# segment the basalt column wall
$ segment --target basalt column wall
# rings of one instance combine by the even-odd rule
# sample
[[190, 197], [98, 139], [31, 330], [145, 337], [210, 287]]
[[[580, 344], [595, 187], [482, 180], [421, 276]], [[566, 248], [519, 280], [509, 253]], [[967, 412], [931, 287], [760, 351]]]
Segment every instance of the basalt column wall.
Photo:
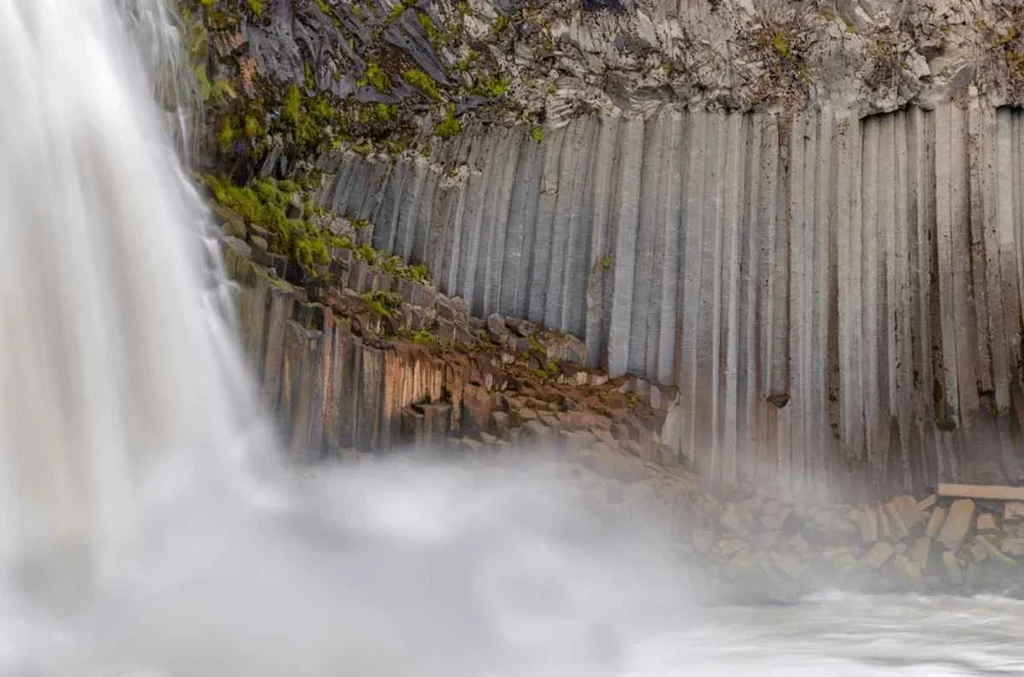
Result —
[[433, 156], [386, 162], [350, 154], [321, 160], [335, 176], [321, 200], [343, 214], [371, 221], [373, 245], [429, 265], [444, 292], [470, 299], [473, 313], [521, 317], [582, 337], [591, 360], [615, 375], [630, 372], [667, 387], [681, 421], [676, 443], [704, 474], [724, 482], [772, 482], [792, 491], [856, 485], [872, 491], [919, 490], [938, 479], [1017, 478], [1019, 446], [1021, 308], [1024, 252], [1023, 114], [973, 100], [969, 105], [907, 110], [859, 119], [827, 109], [796, 115], [691, 113], [666, 106], [644, 115], [579, 118], [541, 135], [526, 128], [478, 127], [435, 149]]

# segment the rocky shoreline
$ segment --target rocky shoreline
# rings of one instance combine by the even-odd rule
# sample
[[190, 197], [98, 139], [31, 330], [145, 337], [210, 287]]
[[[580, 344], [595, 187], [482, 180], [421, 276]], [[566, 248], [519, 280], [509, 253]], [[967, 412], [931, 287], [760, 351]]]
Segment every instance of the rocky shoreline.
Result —
[[691, 546], [707, 570], [721, 572], [720, 582], [748, 595], [790, 598], [818, 590], [833, 589], [875, 593], [968, 594], [987, 593], [1024, 596], [1024, 575], [1019, 564], [1024, 557], [1024, 502], [956, 497], [955, 484], [949, 495], [931, 494], [919, 500], [905, 494], [878, 505], [856, 507], [837, 505], [802, 509], [782, 501], [756, 495], [723, 507], [716, 528], [694, 531]]

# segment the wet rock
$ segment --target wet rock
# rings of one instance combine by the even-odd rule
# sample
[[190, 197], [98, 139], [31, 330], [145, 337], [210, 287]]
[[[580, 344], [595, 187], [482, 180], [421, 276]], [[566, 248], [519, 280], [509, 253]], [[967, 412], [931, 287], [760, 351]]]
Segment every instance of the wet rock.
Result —
[[1003, 553], [999, 546], [999, 542], [994, 536], [982, 535], [977, 537], [977, 541], [985, 550], [987, 555], [1001, 565], [1009, 567], [1016, 567], [1016, 561]]
[[729, 505], [723, 513], [720, 522], [723, 527], [741, 536], [749, 536], [754, 532], [755, 526], [752, 517], [736, 505]]
[[1003, 517], [1004, 523], [1015, 523], [1024, 522], [1024, 502], [1011, 501], [1003, 503]]
[[744, 553], [741, 553], [730, 559], [726, 567], [725, 573], [728, 578], [733, 580], [743, 578], [749, 576], [757, 570], [758, 566], [756, 561], [750, 556]]
[[800, 579], [805, 572], [807, 567], [794, 557], [779, 553], [771, 553], [771, 563], [780, 570], [789, 580], [794, 581]]
[[904, 495], [894, 499], [895, 505], [904, 523], [908, 530], [912, 531], [924, 521], [922, 510], [912, 496]]
[[974, 501], [970, 499], [960, 499], [953, 502], [950, 508], [945, 522], [938, 536], [938, 540], [950, 550], [957, 551], [968, 534], [974, 517], [975, 505]]
[[869, 508], [858, 512], [857, 517], [857, 524], [860, 532], [862, 543], [867, 544], [876, 542], [879, 536], [878, 517], [874, 510]]
[[895, 553], [893, 546], [885, 542], [878, 542], [867, 552], [863, 559], [863, 564], [878, 570], [892, 558]]
[[963, 585], [964, 582], [962, 569], [958, 561], [955, 553], [949, 550], [945, 550], [942, 555], [942, 563], [948, 580], [952, 585], [957, 586]]
[[977, 516], [976, 527], [976, 531], [980, 534], [996, 534], [1000, 533], [1000, 530], [996, 520], [996, 516], [990, 513], [982, 513]]
[[934, 540], [938, 540], [939, 534], [945, 523], [948, 511], [947, 508], [939, 506], [935, 508], [930, 517], [925, 531], [926, 535]]
[[1024, 556], [1024, 538], [1003, 538], [1000, 543], [1000, 547], [1001, 551], [1012, 557], [1017, 558]]
[[898, 554], [893, 558], [894, 566], [904, 583], [914, 589], [920, 589], [924, 587], [924, 580], [922, 571], [918, 565], [903, 555]]
[[916, 538], [910, 549], [910, 558], [918, 567], [922, 571], [928, 571], [928, 566], [932, 540], [926, 536]]
[[503, 437], [507, 435], [510, 427], [510, 418], [508, 413], [500, 411], [495, 411], [491, 413], [490, 418], [491, 427], [499, 437]]
[[889, 534], [886, 536], [892, 540], [901, 541], [909, 535], [909, 529], [901, 514], [900, 507], [895, 500], [883, 506], [885, 521], [888, 526]]

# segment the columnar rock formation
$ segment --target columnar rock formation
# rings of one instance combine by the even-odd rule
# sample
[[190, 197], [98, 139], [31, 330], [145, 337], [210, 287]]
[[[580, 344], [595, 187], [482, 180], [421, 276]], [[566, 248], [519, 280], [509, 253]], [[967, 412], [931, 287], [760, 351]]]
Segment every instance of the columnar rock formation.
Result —
[[265, 3], [183, 0], [193, 11], [186, 29], [202, 37], [196, 67], [206, 79], [209, 144], [219, 167], [231, 167], [236, 178], [302, 176], [315, 163], [332, 178], [319, 203], [371, 223], [373, 245], [429, 266], [443, 293], [465, 297], [478, 317], [500, 312], [584, 338], [591, 365], [656, 383], [669, 406], [670, 444], [715, 483], [774, 483], [791, 492], [846, 490], [917, 494], [939, 479], [1020, 479], [1021, 345], [1024, 284], [1020, 114], [1008, 106], [1024, 104], [1024, 11], [1016, 0], [855, 0], [827, 3], [806, 0], [269, 0]]
[[1017, 410], [1024, 405], [1019, 388], [1024, 229], [1021, 207], [1021, 114], [973, 99], [964, 107], [952, 104], [857, 119], [828, 109], [804, 114], [696, 114], [663, 106], [645, 116], [585, 117], [545, 132], [539, 144], [525, 129], [479, 127], [437, 150], [430, 161], [415, 156], [390, 164], [350, 154], [325, 164], [337, 177], [321, 198], [330, 208], [374, 223], [373, 245], [430, 266], [443, 291], [471, 299], [473, 313], [518, 316], [585, 338], [592, 365], [679, 387], [683, 429], [679, 448], [707, 474], [727, 482], [780, 477], [797, 489], [846, 483], [851, 472], [865, 472], [877, 488], [920, 490], [929, 483], [976, 474], [966, 461], [993, 461], [1016, 480]]

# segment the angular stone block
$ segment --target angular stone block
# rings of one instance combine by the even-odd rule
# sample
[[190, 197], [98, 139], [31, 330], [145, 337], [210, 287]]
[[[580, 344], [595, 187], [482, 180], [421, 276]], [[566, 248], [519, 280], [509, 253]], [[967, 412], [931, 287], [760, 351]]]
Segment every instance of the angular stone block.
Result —
[[974, 501], [970, 499], [960, 499], [953, 502], [950, 508], [944, 525], [937, 539], [950, 550], [956, 552], [960, 547], [969, 532], [974, 517], [975, 505]]

